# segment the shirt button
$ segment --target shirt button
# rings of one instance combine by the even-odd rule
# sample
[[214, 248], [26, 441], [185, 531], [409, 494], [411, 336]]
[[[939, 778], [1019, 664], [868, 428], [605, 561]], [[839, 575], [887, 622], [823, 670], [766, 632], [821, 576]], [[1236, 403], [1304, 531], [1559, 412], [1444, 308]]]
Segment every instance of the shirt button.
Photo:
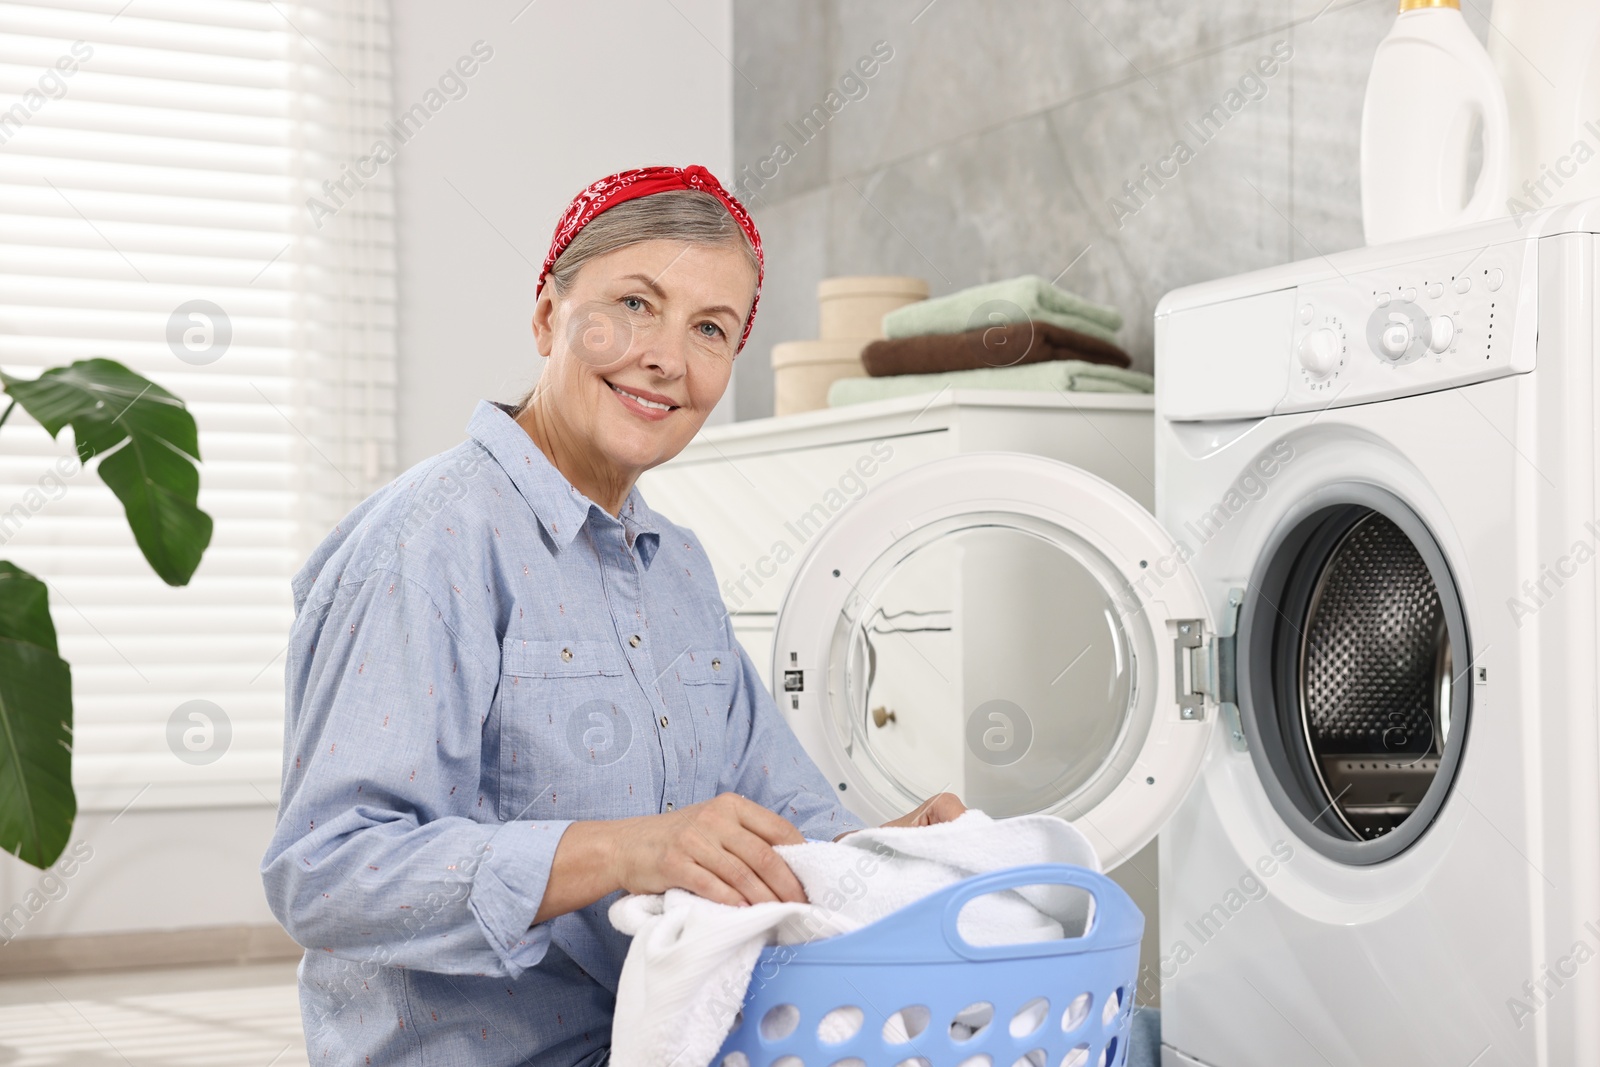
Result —
[[712, 659], [711, 666], [713, 670], [720, 671], [722, 664], [720, 659]]
[[663, 715], [659, 720], [661, 727], [665, 728], [669, 725], [669, 720], [667, 716]]
[[637, 648], [641, 644], [642, 638], [636, 634], [630, 637], [628, 642], [631, 647]]
[[562, 661], [571, 661], [573, 658], [573, 654], [570, 648], [563, 648], [560, 654]]
[[667, 802], [665, 805], [665, 810], [670, 812], [675, 810], [675, 804], [672, 802]]

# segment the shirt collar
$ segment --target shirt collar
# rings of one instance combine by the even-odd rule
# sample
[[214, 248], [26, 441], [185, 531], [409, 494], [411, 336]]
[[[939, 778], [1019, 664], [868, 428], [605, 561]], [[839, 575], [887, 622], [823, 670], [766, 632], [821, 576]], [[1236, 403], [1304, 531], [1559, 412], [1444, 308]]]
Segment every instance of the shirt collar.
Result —
[[555, 468], [513, 416], [514, 408], [496, 401], [480, 400], [469, 422], [466, 432], [486, 449], [507, 474], [544, 529], [552, 543], [560, 549], [570, 545], [591, 515], [601, 522], [622, 526], [627, 544], [636, 548], [647, 569], [660, 543], [659, 519], [645, 502], [636, 485], [631, 489], [616, 518], [579, 491]]

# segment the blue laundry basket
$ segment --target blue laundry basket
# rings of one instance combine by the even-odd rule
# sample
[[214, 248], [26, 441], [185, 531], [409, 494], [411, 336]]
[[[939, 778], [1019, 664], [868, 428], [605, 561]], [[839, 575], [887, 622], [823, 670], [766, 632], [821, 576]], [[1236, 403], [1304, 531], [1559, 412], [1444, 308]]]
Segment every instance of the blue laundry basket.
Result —
[[[1104, 875], [1069, 865], [1032, 865], [967, 878], [852, 933], [812, 943], [767, 948], [758, 959], [738, 1021], [710, 1067], [1081, 1067], [1120, 1067], [1124, 1064], [1144, 917], [1123, 889]], [[963, 905], [977, 897], [1005, 889], [1044, 884], [1080, 887], [1093, 897], [1093, 920], [1083, 937], [999, 946], [975, 946], [960, 936], [956, 923]]]

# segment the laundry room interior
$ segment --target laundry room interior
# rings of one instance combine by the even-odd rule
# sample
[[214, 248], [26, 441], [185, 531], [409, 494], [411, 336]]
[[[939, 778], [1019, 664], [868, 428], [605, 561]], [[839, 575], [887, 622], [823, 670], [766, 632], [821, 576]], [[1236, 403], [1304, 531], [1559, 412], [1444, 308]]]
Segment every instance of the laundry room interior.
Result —
[[1600, 7], [1575, 0], [1246, 0], [1206, 6], [1106, 0], [479, 0], [26, 0], [0, 5], [0, 850], [0, 1067], [298, 1067], [311, 1064], [745, 1067], [1235, 1067], [1600, 1063], [1600, 632], [1600, 377]]

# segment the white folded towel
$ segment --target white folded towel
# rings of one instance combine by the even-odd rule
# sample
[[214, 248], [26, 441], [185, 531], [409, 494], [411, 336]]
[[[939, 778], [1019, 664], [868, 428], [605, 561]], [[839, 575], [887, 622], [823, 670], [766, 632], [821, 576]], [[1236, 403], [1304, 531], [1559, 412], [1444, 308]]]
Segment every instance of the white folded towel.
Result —
[[[663, 895], [629, 895], [615, 902], [608, 913], [614, 928], [634, 936], [619, 980], [610, 1059], [613, 1067], [705, 1067], [733, 1028], [761, 949], [771, 944], [797, 944], [852, 931], [973, 874], [1045, 862], [1101, 869], [1089, 841], [1071, 825], [1053, 816], [1031, 815], [996, 821], [976, 809], [949, 823], [925, 827], [866, 829], [838, 841], [777, 847], [805, 890], [809, 904], [773, 903], [731, 908], [674, 888]], [[981, 897], [960, 915], [960, 934], [975, 945], [1048, 940], [1081, 934], [1089, 919], [1081, 890], [1060, 886], [1032, 886]], [[833, 1021], [842, 1037], [854, 1031], [860, 1020], [842, 1018]]]

